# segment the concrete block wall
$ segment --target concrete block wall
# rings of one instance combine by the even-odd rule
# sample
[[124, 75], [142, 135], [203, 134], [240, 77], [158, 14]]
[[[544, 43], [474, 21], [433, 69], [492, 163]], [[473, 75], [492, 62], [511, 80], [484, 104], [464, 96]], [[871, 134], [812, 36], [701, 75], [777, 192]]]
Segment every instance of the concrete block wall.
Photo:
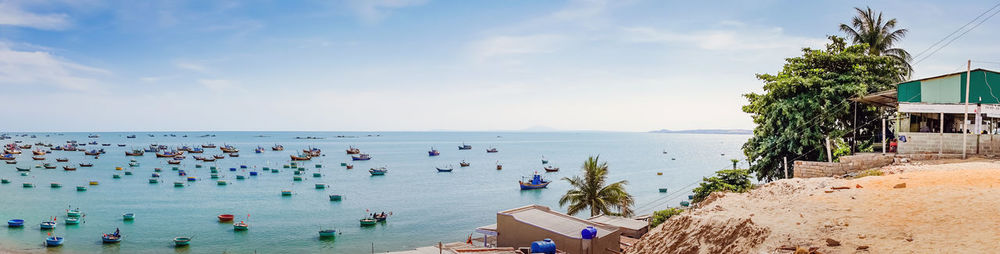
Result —
[[[897, 152], [900, 154], [924, 154], [939, 153], [939, 151], [944, 154], [961, 154], [963, 150], [962, 148], [963, 140], [963, 134], [957, 133], [929, 133], [908, 132], [899, 134], [902, 136], [906, 136], [907, 142], [898, 142], [898, 147]], [[976, 150], [976, 135], [969, 135], [967, 145], [967, 154], [974, 154]], [[998, 148], [997, 149], [989, 148], [990, 151], [1000, 149], [1000, 143], [994, 145], [986, 145], [986, 146]], [[983, 139], [991, 139], [990, 135], [981, 135]], [[1000, 139], [996, 139], [996, 142], [1000, 142]]]
[[869, 153], [871, 154], [859, 154], [840, 157], [839, 162], [794, 161], [793, 174], [795, 178], [826, 177], [841, 175], [889, 165], [894, 162], [894, 156], [891, 154]]

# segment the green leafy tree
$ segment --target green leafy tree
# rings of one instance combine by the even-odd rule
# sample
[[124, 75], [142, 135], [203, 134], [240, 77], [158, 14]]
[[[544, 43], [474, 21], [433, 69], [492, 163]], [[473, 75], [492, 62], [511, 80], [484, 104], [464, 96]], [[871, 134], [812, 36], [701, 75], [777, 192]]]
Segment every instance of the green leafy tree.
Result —
[[593, 217], [601, 214], [618, 215], [628, 217], [633, 215], [632, 207], [634, 204], [633, 196], [625, 190], [626, 180], [624, 180], [608, 184], [606, 180], [608, 171], [608, 166], [606, 162], [600, 162], [599, 157], [591, 156], [585, 162], [582, 167], [583, 177], [577, 176], [570, 178], [561, 178], [570, 184], [572, 188], [565, 193], [559, 201], [560, 207], [569, 204], [567, 214], [574, 215], [585, 209], [589, 209]]
[[673, 216], [681, 214], [684, 210], [679, 208], [670, 208], [663, 210], [659, 211], [655, 211], [652, 215], [650, 219], [650, 228], [654, 228], [667, 220]]
[[771, 180], [782, 178], [784, 174], [781, 165], [784, 157], [792, 160], [825, 160], [824, 138], [829, 137], [833, 140], [841, 139], [856, 126], [859, 134], [855, 140], [862, 146], [871, 145], [872, 140], [860, 138], [876, 136], [881, 124], [873, 124], [891, 112], [881, 112], [874, 107], [857, 104], [857, 122], [855, 122], [850, 99], [878, 91], [891, 89], [901, 71], [893, 57], [867, 54], [868, 48], [867, 43], [847, 46], [843, 38], [831, 36], [825, 50], [803, 49], [803, 56], [787, 58], [782, 70], [776, 74], [758, 74], [757, 78], [764, 82], [763, 93], [751, 93], [743, 95], [750, 103], [742, 107], [743, 111], [750, 114], [756, 125], [753, 136], [742, 147], [751, 172], [755, 173], [758, 180]]
[[903, 70], [899, 77], [901, 80], [909, 77], [913, 70], [910, 64], [911, 56], [906, 50], [899, 48], [895, 48], [894, 45], [905, 36], [908, 31], [907, 29], [896, 29], [897, 20], [894, 18], [884, 20], [881, 12], [876, 13], [870, 8], [863, 9], [856, 7], [857, 16], [853, 17], [850, 24], [840, 24], [840, 28], [853, 43], [858, 44], [868, 44], [868, 54], [876, 56], [888, 56], [894, 59]]
[[716, 172], [716, 176], [708, 177], [703, 178], [703, 182], [698, 185], [700, 186], [693, 189], [694, 195], [692, 201], [696, 203], [702, 201], [710, 195], [711, 193], [720, 191], [727, 192], [745, 192], [749, 190], [753, 187], [748, 170], [742, 169], [732, 169], [730, 170], [721, 170]]

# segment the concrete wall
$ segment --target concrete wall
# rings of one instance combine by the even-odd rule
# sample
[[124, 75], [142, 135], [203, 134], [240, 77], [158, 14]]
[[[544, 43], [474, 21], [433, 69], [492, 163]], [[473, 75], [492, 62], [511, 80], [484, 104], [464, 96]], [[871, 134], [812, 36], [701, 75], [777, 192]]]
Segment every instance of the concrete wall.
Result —
[[[583, 240], [579, 236], [573, 237], [568, 236], [558, 233], [533, 225], [519, 221], [512, 216], [499, 213], [497, 215], [497, 245], [504, 247], [530, 247], [532, 242], [548, 238], [554, 241], [558, 249], [567, 253], [579, 254], [590, 254], [583, 251]], [[603, 237], [597, 238], [591, 240], [591, 249], [593, 254], [616, 253], [620, 251], [620, 228], [614, 227], [617, 229], [610, 234]], [[610, 249], [614, 251], [606, 251]]]
[[879, 153], [866, 153], [840, 157], [839, 162], [794, 161], [793, 174], [795, 178], [826, 177], [842, 175], [846, 174], [889, 165], [894, 162], [894, 156], [891, 154], [884, 155]]
[[[900, 154], [938, 154], [939, 150], [943, 154], [962, 154], [963, 134], [957, 133], [931, 133], [905, 132], [899, 134], [906, 137], [907, 142], [898, 142], [898, 148], [897, 152]], [[980, 155], [995, 156], [1000, 155], [1000, 135], [974, 135], [970, 134], [968, 137], [966, 153], [970, 155]]]

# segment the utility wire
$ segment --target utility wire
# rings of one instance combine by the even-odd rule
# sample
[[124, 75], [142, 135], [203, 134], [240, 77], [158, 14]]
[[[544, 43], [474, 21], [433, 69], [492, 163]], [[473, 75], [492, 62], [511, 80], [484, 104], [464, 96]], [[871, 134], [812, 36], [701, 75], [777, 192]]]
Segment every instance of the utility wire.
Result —
[[972, 20], [957, 29], [933, 44], [928, 47], [919, 53], [913, 56], [913, 58], [918, 58], [925, 53], [958, 32], [964, 29], [987, 13], [1000, 6], [1000, 0], [998, 3], [980, 14]]
[[[927, 55], [915, 62], [913, 65], [916, 65], [932, 56], [940, 50], [946, 47], [956, 40], [960, 38], [969, 32], [973, 30], [994, 16], [1000, 13], [1000, 11], [996, 11], [990, 15], [980, 21], [980, 22], [956, 36], [943, 45], [932, 51]], [[994, 9], [992, 8], [986, 12], [988, 12]]]

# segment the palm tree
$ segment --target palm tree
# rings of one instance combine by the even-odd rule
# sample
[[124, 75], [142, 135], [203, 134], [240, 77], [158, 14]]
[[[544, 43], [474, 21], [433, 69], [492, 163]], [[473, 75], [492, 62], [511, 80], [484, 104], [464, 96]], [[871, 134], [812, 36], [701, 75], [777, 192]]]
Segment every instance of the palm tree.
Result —
[[731, 161], [733, 165], [733, 169], [737, 169], [737, 166], [740, 161], [739, 159], [733, 159], [729, 160]]
[[[561, 179], [568, 182], [573, 187], [563, 195], [559, 201], [559, 205], [563, 206], [569, 203], [568, 214], [574, 215], [585, 209], [589, 209], [592, 217], [603, 214], [616, 214], [627, 217], [634, 215], [631, 206], [635, 203], [633, 197], [625, 190], [626, 180], [620, 181], [606, 185], [606, 181], [608, 170], [608, 166], [606, 162], [599, 162], [599, 157], [591, 156], [585, 162], [582, 167], [584, 177], [576, 176], [569, 178], [565, 177]], [[618, 213], [612, 212], [617, 209]]]
[[865, 11], [855, 6], [858, 15], [851, 19], [851, 25], [845, 24], [840, 24], [840, 30], [846, 33], [848, 38], [856, 44], [866, 43], [869, 47], [869, 54], [876, 56], [888, 56], [896, 60], [903, 71], [903, 76], [899, 78], [908, 78], [914, 69], [910, 66], [911, 56], [906, 50], [899, 48], [894, 48], [893, 45], [904, 37], [908, 31], [907, 29], [896, 29], [896, 18], [883, 20], [881, 11], [876, 15], [870, 7], [866, 7]]

